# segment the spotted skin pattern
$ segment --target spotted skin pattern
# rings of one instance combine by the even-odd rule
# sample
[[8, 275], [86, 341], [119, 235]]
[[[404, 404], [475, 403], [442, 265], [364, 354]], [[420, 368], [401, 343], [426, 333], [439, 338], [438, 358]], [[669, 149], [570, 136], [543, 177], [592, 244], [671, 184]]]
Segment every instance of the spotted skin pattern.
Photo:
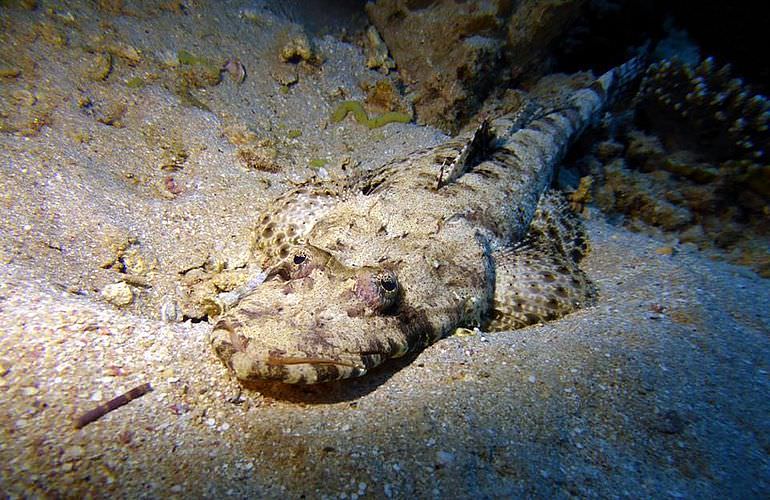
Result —
[[577, 264], [588, 248], [579, 222], [556, 195], [547, 192], [555, 169], [571, 142], [605, 110], [617, 88], [636, 78], [643, 66], [637, 59], [600, 76], [591, 86], [566, 96], [557, 112], [526, 105], [520, 112], [486, 123], [473, 134], [396, 159], [344, 186], [316, 183], [301, 186], [279, 197], [254, 226], [253, 250], [266, 272], [265, 282], [239, 295], [235, 304], [217, 319], [210, 337], [213, 350], [238, 379], [310, 384], [360, 376], [388, 359], [419, 350], [461, 327], [485, 327], [491, 330], [511, 329], [557, 318], [590, 302], [596, 291]]

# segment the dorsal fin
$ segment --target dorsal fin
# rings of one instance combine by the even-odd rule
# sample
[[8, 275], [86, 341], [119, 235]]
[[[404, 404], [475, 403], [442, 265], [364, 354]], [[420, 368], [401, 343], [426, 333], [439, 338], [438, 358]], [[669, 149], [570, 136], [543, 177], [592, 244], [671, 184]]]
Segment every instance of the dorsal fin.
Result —
[[489, 121], [485, 119], [476, 129], [462, 148], [457, 156], [449, 165], [442, 165], [437, 180], [437, 189], [453, 182], [488, 156], [491, 143], [495, 136], [491, 133]]

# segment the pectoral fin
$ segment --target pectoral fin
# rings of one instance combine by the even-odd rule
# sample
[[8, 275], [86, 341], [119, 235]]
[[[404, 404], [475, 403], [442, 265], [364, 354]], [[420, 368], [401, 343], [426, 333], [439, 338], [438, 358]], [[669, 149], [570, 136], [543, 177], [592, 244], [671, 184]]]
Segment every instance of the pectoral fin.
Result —
[[591, 303], [596, 295], [595, 288], [583, 271], [578, 266], [578, 262], [588, 251], [583, 227], [576, 215], [571, 212], [563, 198], [554, 194], [546, 194], [541, 201], [526, 237], [518, 246], [496, 250], [493, 254], [496, 277], [491, 320], [486, 329], [490, 331], [510, 330], [541, 322], [556, 319]]

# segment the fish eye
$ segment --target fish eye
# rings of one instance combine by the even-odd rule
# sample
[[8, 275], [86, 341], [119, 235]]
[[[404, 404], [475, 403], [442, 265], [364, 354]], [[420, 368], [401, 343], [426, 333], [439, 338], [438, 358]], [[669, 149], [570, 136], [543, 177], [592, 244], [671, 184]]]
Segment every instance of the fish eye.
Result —
[[394, 292], [397, 288], [397, 282], [394, 275], [387, 274], [379, 277], [379, 284], [382, 289], [387, 292]]
[[284, 262], [288, 272], [289, 279], [296, 279], [308, 277], [316, 270], [323, 270], [331, 257], [323, 251], [311, 246], [304, 246], [302, 247], [294, 247], [289, 254]]
[[362, 301], [372, 310], [379, 313], [384, 313], [392, 309], [398, 302], [400, 293], [399, 288], [398, 281], [395, 274], [391, 271], [386, 269], [361, 269], [358, 273], [353, 290], [358, 299]]

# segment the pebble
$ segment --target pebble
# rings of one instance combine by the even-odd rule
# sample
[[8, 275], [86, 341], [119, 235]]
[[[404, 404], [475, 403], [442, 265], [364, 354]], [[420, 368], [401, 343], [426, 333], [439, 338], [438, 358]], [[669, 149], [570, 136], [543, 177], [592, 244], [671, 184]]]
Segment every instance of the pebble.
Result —
[[454, 454], [443, 450], [436, 451], [436, 457], [438, 464], [443, 466], [447, 466], [454, 462], [455, 458]]
[[161, 320], [165, 322], [172, 323], [181, 322], [183, 318], [182, 312], [176, 301], [171, 298], [166, 298], [163, 302], [160, 309], [160, 316]]
[[118, 306], [126, 306], [132, 304], [134, 297], [133, 292], [129, 286], [124, 281], [107, 285], [101, 291], [102, 298], [109, 303]]
[[30, 387], [26, 387], [22, 388], [22, 394], [25, 396], [34, 396], [38, 394], [39, 393], [39, 389], [35, 387], [31, 386]]
[[85, 451], [83, 447], [75, 445], [65, 448], [61, 458], [62, 462], [69, 462], [78, 460], [84, 455]]
[[536, 382], [536, 378], [535, 375], [531, 375], [528, 377], [528, 381], [531, 383], [535, 383]]

